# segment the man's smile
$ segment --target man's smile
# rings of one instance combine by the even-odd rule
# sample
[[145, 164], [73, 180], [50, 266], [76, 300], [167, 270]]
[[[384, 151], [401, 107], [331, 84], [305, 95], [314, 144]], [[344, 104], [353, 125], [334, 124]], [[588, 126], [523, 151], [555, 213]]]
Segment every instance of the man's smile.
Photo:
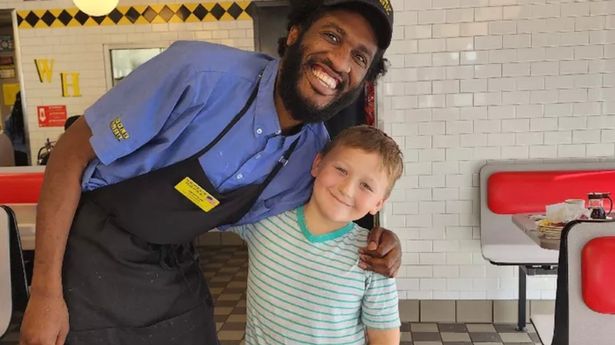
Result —
[[341, 88], [342, 84], [342, 78], [338, 75], [325, 66], [321, 64], [313, 63], [308, 65], [310, 70], [307, 72], [309, 81], [315, 91], [319, 94], [326, 96], [332, 96], [339, 92]]
[[315, 76], [321, 80], [324, 84], [332, 89], [333, 89], [337, 88], [340, 83], [339, 79], [334, 76], [329, 75], [329, 73], [319, 65], [313, 65], [312, 67], [312, 71]]

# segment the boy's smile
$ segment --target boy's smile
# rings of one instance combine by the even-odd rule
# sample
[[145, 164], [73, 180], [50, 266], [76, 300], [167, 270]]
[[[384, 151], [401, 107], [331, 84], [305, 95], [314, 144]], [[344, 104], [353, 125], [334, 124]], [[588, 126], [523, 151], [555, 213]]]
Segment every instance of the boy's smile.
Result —
[[382, 158], [378, 153], [365, 151], [361, 149], [340, 146], [334, 148], [324, 156], [319, 155], [315, 160], [312, 169], [312, 174], [315, 178], [312, 197], [305, 207], [306, 219], [308, 227], [312, 233], [322, 233], [335, 230], [354, 220], [359, 219], [368, 213], [373, 214], [379, 211], [386, 197], [389, 184], [389, 179], [382, 164]]

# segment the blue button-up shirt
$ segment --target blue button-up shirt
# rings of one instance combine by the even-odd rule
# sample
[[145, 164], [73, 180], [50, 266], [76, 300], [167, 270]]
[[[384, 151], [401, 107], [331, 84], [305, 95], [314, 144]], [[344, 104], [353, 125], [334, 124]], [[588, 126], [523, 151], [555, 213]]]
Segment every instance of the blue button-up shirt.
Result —
[[263, 73], [257, 97], [242, 119], [228, 132], [224, 138], [199, 160], [207, 176], [221, 193], [244, 185], [262, 182], [292, 142], [298, 138], [298, 144], [288, 163], [264, 191], [250, 211], [237, 224], [251, 223], [296, 207], [307, 201], [311, 192], [310, 166], [315, 156], [329, 139], [324, 124], [305, 124], [298, 133], [288, 136], [282, 135], [274, 102], [274, 90], [279, 61], [264, 55], [202, 42], [177, 42], [161, 54], [139, 67], [85, 111], [85, 118], [93, 133], [90, 142], [97, 156], [87, 167], [82, 180], [82, 190], [87, 191], [111, 184], [173, 164], [192, 155], [209, 144], [241, 109], [256, 86], [259, 72]]

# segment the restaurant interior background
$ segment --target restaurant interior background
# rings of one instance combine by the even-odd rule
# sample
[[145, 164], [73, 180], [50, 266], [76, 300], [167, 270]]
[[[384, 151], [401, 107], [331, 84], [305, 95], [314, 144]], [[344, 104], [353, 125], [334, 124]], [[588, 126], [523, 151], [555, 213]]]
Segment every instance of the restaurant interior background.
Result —
[[[615, 0], [603, 1], [534, 0], [393, 0], [395, 23], [393, 42], [386, 55], [391, 64], [389, 73], [376, 85], [378, 126], [394, 137], [404, 151], [406, 172], [396, 186], [381, 216], [382, 225], [396, 232], [402, 242], [403, 262], [397, 281], [403, 312], [420, 321], [463, 322], [516, 322], [517, 267], [491, 265], [481, 256], [479, 218], [479, 169], [487, 160], [612, 159], [615, 152]], [[0, 84], [19, 82], [22, 93], [30, 151], [34, 157], [47, 138], [55, 141], [64, 128], [46, 125], [39, 117], [40, 106], [65, 106], [67, 116], [81, 114], [122, 76], [120, 69], [113, 74], [111, 52], [141, 48], [140, 60], [178, 40], [205, 40], [254, 51], [259, 44], [254, 21], [248, 12], [251, 1], [221, 2], [121, 1], [117, 9], [99, 23], [90, 19], [82, 23], [71, 0], [0, 0], [0, 7], [13, 14], [11, 31], [0, 23], [0, 41], [13, 34], [15, 79], [0, 78]], [[552, 310], [556, 279], [552, 276], [528, 277], [528, 299], [533, 300], [531, 311]], [[2, 117], [7, 117], [10, 107], [2, 106]], [[185, 20], [174, 14], [186, 10]], [[0, 71], [4, 55], [0, 49]]]

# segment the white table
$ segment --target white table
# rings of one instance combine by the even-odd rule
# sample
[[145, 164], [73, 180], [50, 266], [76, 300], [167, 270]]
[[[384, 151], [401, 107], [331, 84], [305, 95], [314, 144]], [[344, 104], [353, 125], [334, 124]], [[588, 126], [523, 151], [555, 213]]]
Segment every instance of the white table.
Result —
[[18, 224], [19, 228], [21, 240], [22, 248], [24, 250], [34, 250], [35, 246], [35, 224]]
[[35, 234], [36, 212], [36, 204], [13, 204], [8, 206], [14, 211], [17, 221], [21, 239], [22, 247], [23, 250], [34, 250], [35, 244]]
[[546, 239], [541, 237], [540, 233], [537, 229], [536, 221], [529, 217], [534, 214], [517, 214], [512, 216], [512, 220], [515, 225], [529, 237], [539, 246], [545, 249], [554, 250], [559, 251], [560, 241], [559, 239]]

